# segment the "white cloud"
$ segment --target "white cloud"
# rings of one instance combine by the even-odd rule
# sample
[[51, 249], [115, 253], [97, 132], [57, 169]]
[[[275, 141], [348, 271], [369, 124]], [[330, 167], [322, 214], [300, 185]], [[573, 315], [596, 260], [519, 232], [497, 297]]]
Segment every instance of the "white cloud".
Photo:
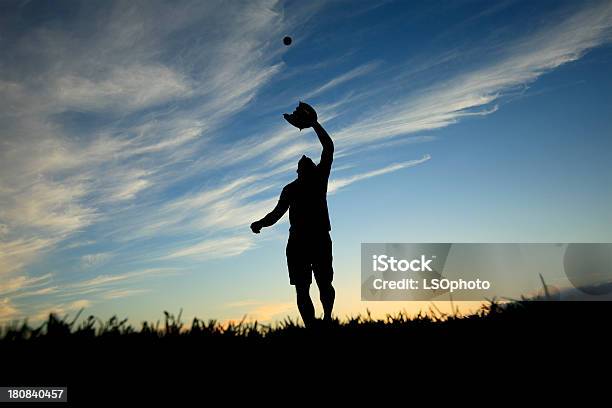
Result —
[[507, 46], [505, 56], [496, 62], [490, 63], [479, 69], [459, 75], [434, 85], [420, 92], [409, 95], [379, 108], [365, 119], [343, 129], [335, 137], [346, 146], [375, 143], [385, 139], [422, 131], [442, 128], [455, 123], [463, 117], [478, 115], [487, 115], [496, 111], [499, 106], [490, 106], [508, 91], [532, 82], [548, 71], [579, 58], [589, 50], [610, 40], [612, 24], [612, 4], [604, 2], [598, 6], [587, 8], [563, 21], [557, 21], [534, 34]]
[[60, 104], [57, 108], [69, 109], [74, 108], [95, 110], [99, 109], [128, 110], [139, 109], [162, 103], [175, 98], [184, 98], [190, 96], [190, 87], [185, 78], [168, 67], [160, 65], [131, 65], [112, 69], [107, 78], [94, 79], [73, 75], [62, 76], [56, 80], [51, 98]]
[[68, 305], [68, 309], [71, 310], [81, 309], [90, 307], [93, 303], [89, 300], [85, 299], [80, 299], [82, 300], [77, 300], [72, 302]]
[[139, 178], [121, 186], [121, 187], [112, 197], [112, 199], [117, 200], [126, 200], [134, 198], [136, 195], [138, 193], [146, 188], [151, 185], [151, 182], [145, 179], [141, 179]]
[[79, 183], [57, 183], [46, 181], [39, 181], [23, 190], [15, 192], [11, 197], [4, 197], [8, 205], [0, 211], [0, 216], [14, 225], [31, 227], [49, 231], [58, 235], [64, 235], [79, 229], [91, 223], [95, 215], [94, 210], [78, 204], [78, 200], [85, 195], [85, 187]]
[[42, 288], [33, 290], [23, 291], [12, 295], [12, 298], [15, 299], [27, 297], [33, 297], [49, 295], [58, 292], [60, 286], [49, 286]]
[[167, 208], [179, 208], [187, 210], [191, 210], [201, 208], [209, 204], [231, 195], [239, 189], [254, 182], [256, 177], [248, 176], [247, 177], [236, 179], [231, 181], [226, 184], [213, 188], [209, 188], [196, 194], [190, 195], [174, 201], [169, 204]]
[[202, 229], [212, 230], [218, 232], [242, 226], [244, 231], [246, 231], [251, 222], [262, 217], [276, 205], [278, 197], [273, 197], [262, 200], [257, 200], [246, 202], [232, 199], [231, 196], [208, 207], [197, 222], [196, 226]]
[[19, 270], [24, 266], [38, 257], [42, 252], [51, 248], [59, 242], [74, 233], [90, 225], [97, 217], [95, 210], [79, 203], [80, 199], [85, 195], [85, 189], [81, 183], [68, 181], [64, 183], [57, 183], [41, 180], [29, 185], [20, 191], [14, 191], [2, 197], [3, 206], [0, 210], [0, 218], [10, 225], [12, 232], [11, 239], [0, 241], [0, 275], [6, 275]]
[[328, 193], [332, 194], [335, 193], [342, 188], [359, 181], [375, 177], [393, 172], [406, 168], [415, 166], [423, 163], [431, 159], [431, 155], [425, 155], [423, 158], [390, 165], [383, 168], [367, 172], [354, 175], [349, 177], [334, 179], [329, 182], [328, 189]]
[[252, 306], [261, 304], [262, 302], [255, 300], [244, 300], [240, 301], [232, 302], [226, 304], [225, 307], [228, 308], [239, 308]]
[[56, 244], [59, 240], [55, 238], [40, 239], [38, 238], [19, 238], [3, 242], [0, 242], [0, 274], [3, 279], [12, 274], [20, 270], [26, 265], [36, 259], [46, 250]]
[[367, 74], [373, 71], [379, 64], [378, 62], [371, 62], [354, 68], [349, 71], [334, 78], [330, 80], [321, 86], [312, 91], [308, 93], [303, 97], [304, 99], [311, 98], [320, 94], [324, 93], [333, 88], [359, 77]]
[[9, 298], [0, 299], [0, 323], [16, 319], [20, 316], [20, 312], [17, 308], [11, 301]]
[[205, 240], [194, 245], [188, 246], [172, 252], [162, 259], [167, 259], [183, 257], [193, 257], [201, 260], [206, 259], [211, 259], [229, 257], [238, 255], [248, 250], [254, 246], [254, 243], [250, 237], [242, 235], [243, 236], [226, 237], [222, 238]]
[[11, 294], [18, 291], [35, 287], [48, 283], [52, 275], [50, 274], [46, 274], [41, 276], [35, 277], [19, 276], [2, 280], [0, 283], [0, 294]]
[[93, 278], [69, 284], [64, 286], [67, 293], [72, 294], [76, 291], [91, 289], [95, 289], [120, 282], [131, 281], [137, 280], [149, 276], [159, 276], [176, 272], [176, 268], [149, 268], [147, 269], [139, 270], [113, 275], [99, 275]]
[[[178, 166], [194, 161], [212, 137], [212, 131], [246, 106], [282, 66], [275, 54], [268, 52], [271, 39], [283, 30], [284, 17], [275, 1], [264, 0], [245, 4], [184, 3], [172, 5], [154, 2], [145, 8], [122, 2], [110, 5], [102, 14], [94, 4], [83, 4], [90, 12], [90, 24], [78, 27], [79, 32], [65, 31], [59, 26], [35, 26], [20, 35], [15, 47], [4, 50], [7, 59], [28, 68], [9, 77], [0, 72], [0, 122], [3, 144], [0, 154], [0, 237], [10, 237], [10, 241], [1, 241], [0, 274], [11, 274], [25, 267], [43, 253], [99, 222], [107, 222], [122, 213], [130, 223], [128, 206], [149, 191], [158, 192], [183, 178], [189, 171]], [[103, 124], [82, 130], [69, 129], [62, 115], [81, 115], [93, 112]]]
[[113, 290], [105, 292], [102, 296], [102, 298], [107, 300], [111, 300], [128, 297], [150, 292], [150, 289], [121, 289], [117, 290]]

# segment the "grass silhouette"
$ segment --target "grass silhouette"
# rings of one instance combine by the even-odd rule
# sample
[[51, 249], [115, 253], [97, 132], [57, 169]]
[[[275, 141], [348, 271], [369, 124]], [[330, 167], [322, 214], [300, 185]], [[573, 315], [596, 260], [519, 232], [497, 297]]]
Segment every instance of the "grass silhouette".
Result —
[[[195, 319], [187, 326], [178, 315], [165, 312], [162, 321], [146, 322], [135, 328], [127, 320], [113, 317], [105, 322], [93, 316], [79, 320], [79, 316], [61, 318], [53, 314], [42, 324], [32, 328], [27, 321], [5, 325], [0, 334], [1, 355], [0, 384], [69, 386], [69, 401], [87, 404], [93, 400], [111, 402], [118, 398], [147, 399], [188, 397], [191, 390], [223, 390], [231, 389], [229, 396], [239, 398], [246, 389], [259, 391], [271, 385], [291, 390], [325, 385], [334, 386], [339, 380], [339, 374], [368, 377], [390, 375], [389, 366], [421, 375], [441, 376], [439, 370], [455, 368], [482, 370], [483, 378], [495, 379], [485, 372], [494, 368], [532, 370], [540, 364], [557, 364], [548, 350], [559, 345], [567, 353], [598, 350], [597, 342], [586, 342], [591, 338], [606, 340], [610, 309], [609, 302], [567, 302], [519, 300], [506, 303], [490, 302], [473, 314], [445, 314], [433, 308], [429, 312], [412, 315], [402, 312], [375, 318], [368, 314], [337, 320], [332, 324], [308, 329], [288, 318], [272, 325], [249, 322], [222, 324], [218, 321]], [[581, 337], [578, 342], [568, 341], [574, 335]], [[306, 367], [314, 367], [316, 372], [311, 374]]]
[[[375, 319], [368, 313], [307, 329], [289, 317], [272, 325], [249, 322], [222, 324], [215, 320], [192, 319], [191, 324], [184, 323], [180, 315], [164, 312], [163, 320], [134, 327], [125, 319], [113, 317], [105, 321], [92, 316], [79, 320], [81, 312], [74, 317], [50, 315], [42, 324], [31, 326], [27, 321], [5, 324], [0, 333], [0, 384], [68, 386], [69, 401], [88, 406], [92, 401], [112, 403], [120, 398], [142, 402], [143, 398], [157, 403], [159, 398], [189, 398], [191, 390], [230, 390], [227, 398], [240, 398], [248, 390], [256, 393], [271, 385], [288, 390], [324, 386], [334, 387], [339, 380], [339, 372], [362, 381], [379, 375], [384, 388], [391, 371], [397, 370], [438, 377], [442, 370], [471, 368], [484, 374], [480, 380], [497, 378], [485, 372], [494, 368], [517, 369], [517, 378], [524, 378], [524, 372], [538, 372], [539, 365], [553, 366], [558, 362], [550, 356], [555, 347], [562, 347], [565, 354], [578, 352], [580, 356], [606, 349], [607, 328], [611, 309], [608, 302], [572, 302], [521, 300], [502, 303], [491, 301], [472, 314], [442, 313], [433, 306], [429, 311], [413, 315], [400, 312]], [[306, 367], [315, 367], [316, 373], [311, 375]], [[570, 341], [573, 334], [579, 339]], [[358, 395], [358, 388], [350, 394]]]
[[336, 319], [330, 324], [325, 324], [321, 321], [318, 327], [307, 329], [297, 321], [288, 317], [271, 325], [262, 324], [258, 322], [231, 322], [224, 324], [214, 319], [206, 321], [198, 318], [192, 320], [191, 325], [187, 325], [181, 320], [182, 310], [176, 315], [164, 311], [163, 322], [143, 322], [138, 329], [131, 325], [127, 318], [119, 319], [116, 315], [105, 321], [91, 315], [79, 322], [83, 308], [72, 319], [67, 315], [62, 318], [53, 313], [49, 315], [47, 320], [35, 327], [30, 326], [27, 319], [22, 322], [13, 321], [0, 328], [0, 345], [5, 346], [13, 344], [40, 344], [58, 342], [96, 342], [103, 343], [111, 339], [144, 342], [168, 339], [187, 339], [203, 341], [218, 339], [235, 339], [252, 343], [268, 343], [313, 334], [320, 336], [335, 336], [345, 334], [354, 334], [377, 333], [384, 335], [391, 334], [386, 332], [393, 331], [393, 335], [404, 332], [417, 336], [429, 330], [444, 331], [452, 328], [459, 330], [468, 329], [489, 328], [501, 322], [507, 326], [516, 323], [523, 325], [556, 321], [559, 314], [568, 317], [567, 312], [576, 310], [577, 302], [546, 302], [523, 299], [504, 303], [493, 301], [483, 304], [477, 312], [463, 315], [457, 308], [453, 313], [443, 313], [433, 305], [429, 311], [411, 315], [404, 311], [386, 315], [382, 318], [375, 318], [369, 313], [346, 318], [342, 320]]
[[456, 309], [453, 314], [444, 313], [432, 306], [429, 311], [411, 315], [404, 311], [386, 315], [382, 318], [373, 318], [369, 312], [342, 320], [336, 319], [333, 323], [324, 325], [321, 320], [319, 327], [307, 329], [296, 321], [288, 317], [271, 325], [242, 321], [223, 324], [216, 320], [203, 320], [195, 317], [188, 327], [181, 319], [182, 311], [177, 315], [164, 311], [163, 322], [143, 322], [139, 329], [132, 326], [127, 319], [119, 319], [116, 315], [105, 321], [91, 315], [78, 323], [83, 308], [72, 319], [67, 315], [62, 318], [53, 313], [49, 315], [47, 320], [35, 327], [30, 326], [27, 321], [9, 323], [0, 329], [0, 344], [6, 345], [10, 343], [16, 344], [53, 342], [58, 340], [79, 342], [96, 341], [103, 342], [110, 339], [127, 339], [139, 341], [148, 341], [174, 338], [206, 340], [211, 339], [239, 339], [251, 342], [268, 342], [289, 337], [305, 335], [311, 332], [331, 334], [365, 332], [391, 329], [411, 332], [433, 328], [447, 328], [454, 325], [477, 321], [485, 322], [516, 317], [524, 313], [526, 309], [532, 310], [536, 307], [534, 302], [520, 301], [503, 304], [493, 301], [482, 306], [476, 313], [463, 315]]

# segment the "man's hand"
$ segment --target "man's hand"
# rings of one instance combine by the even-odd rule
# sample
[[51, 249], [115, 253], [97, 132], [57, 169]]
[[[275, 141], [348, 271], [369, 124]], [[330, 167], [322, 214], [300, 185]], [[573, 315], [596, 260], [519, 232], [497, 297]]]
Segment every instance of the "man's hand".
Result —
[[316, 111], [309, 105], [303, 102], [299, 102], [299, 104], [292, 114], [283, 114], [284, 118], [292, 125], [296, 127], [301, 130], [305, 128], [311, 127], [316, 124], [318, 119]]
[[253, 233], [258, 234], [260, 233], [262, 226], [260, 222], [261, 221], [256, 221], [252, 223], [250, 227]]

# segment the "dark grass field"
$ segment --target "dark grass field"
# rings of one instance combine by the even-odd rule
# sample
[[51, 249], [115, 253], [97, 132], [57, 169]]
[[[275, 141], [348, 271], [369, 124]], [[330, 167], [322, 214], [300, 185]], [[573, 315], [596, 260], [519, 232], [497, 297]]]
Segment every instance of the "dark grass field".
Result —
[[196, 319], [188, 325], [181, 322], [180, 317], [165, 313], [163, 321], [156, 324], [144, 323], [137, 329], [117, 317], [104, 322], [92, 317], [77, 321], [75, 317], [61, 319], [52, 315], [39, 327], [33, 328], [24, 323], [5, 326], [0, 336], [2, 385], [68, 385], [70, 403], [81, 405], [93, 400], [110, 402], [120, 399], [140, 400], [186, 398], [207, 393], [223, 393], [232, 398], [246, 397], [248, 392], [275, 392], [279, 389], [314, 390], [324, 386], [341, 387], [340, 380], [349, 376], [365, 387], [378, 381], [391, 384], [399, 380], [405, 385], [418, 379], [436, 381], [488, 381], [505, 372], [515, 372], [523, 378], [557, 367], [560, 371], [569, 362], [585, 363], [599, 361], [608, 356], [611, 337], [609, 333], [611, 307], [607, 303], [525, 301], [504, 304], [490, 303], [474, 314], [466, 315], [423, 314], [411, 317], [402, 312], [379, 319], [362, 316], [337, 321], [330, 325], [307, 329], [289, 320], [277, 323], [274, 327], [246, 323], [223, 326], [216, 322]]

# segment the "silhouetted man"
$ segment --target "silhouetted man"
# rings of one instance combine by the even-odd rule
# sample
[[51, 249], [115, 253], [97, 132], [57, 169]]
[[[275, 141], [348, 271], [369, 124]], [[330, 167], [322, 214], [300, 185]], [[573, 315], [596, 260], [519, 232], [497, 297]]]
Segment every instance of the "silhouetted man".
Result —
[[331, 321], [335, 295], [335, 291], [332, 285], [333, 276], [332, 259], [332, 244], [329, 232], [331, 230], [326, 199], [328, 181], [332, 165], [334, 148], [333, 141], [317, 120], [317, 114], [310, 105], [301, 102], [292, 115], [284, 114], [285, 119], [291, 124], [300, 129], [312, 127], [316, 133], [323, 147], [320, 161], [318, 165], [305, 155], [298, 162], [297, 179], [287, 185], [283, 189], [276, 207], [262, 219], [251, 224], [251, 228], [254, 233], [259, 233], [261, 228], [274, 225], [289, 209], [290, 231], [286, 252], [290, 283], [296, 287], [298, 309], [306, 326], [312, 326], [315, 320], [315, 311], [309, 292], [313, 273], [319, 289], [321, 302], [324, 310], [324, 320]]

